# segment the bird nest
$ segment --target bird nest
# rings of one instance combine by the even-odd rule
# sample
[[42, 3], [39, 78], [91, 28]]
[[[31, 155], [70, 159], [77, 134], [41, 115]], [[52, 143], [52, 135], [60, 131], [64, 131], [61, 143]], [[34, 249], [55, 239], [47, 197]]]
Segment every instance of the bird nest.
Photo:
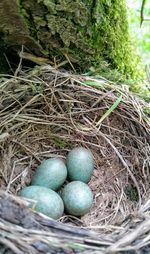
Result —
[[[56, 70], [49, 66], [43, 66], [13, 77], [9, 76], [2, 76], [0, 83], [0, 125], [1, 129], [0, 138], [1, 157], [0, 162], [0, 244], [1, 253], [72, 253], [76, 252], [89, 253], [141, 253], [143, 252], [134, 252], [141, 249], [145, 253], [150, 253], [150, 202], [149, 198], [150, 174], [150, 121], [144, 112], [148, 105], [140, 99], [129, 92], [126, 86], [118, 86], [102, 78], [96, 79], [85, 76], [78, 76]], [[93, 175], [89, 183], [94, 195], [94, 201], [91, 211], [81, 218], [65, 214], [59, 221], [54, 221], [27, 208], [26, 202], [17, 197], [18, 192], [24, 187], [30, 184], [32, 175], [42, 160], [53, 157], [58, 157], [65, 160], [68, 151], [77, 146], [82, 146], [90, 149], [93, 154], [95, 162], [95, 167]]]

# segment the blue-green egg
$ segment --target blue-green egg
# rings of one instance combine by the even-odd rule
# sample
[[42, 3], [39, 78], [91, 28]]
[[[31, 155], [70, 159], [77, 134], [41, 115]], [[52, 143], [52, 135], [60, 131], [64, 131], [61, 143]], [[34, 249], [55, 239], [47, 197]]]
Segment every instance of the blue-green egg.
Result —
[[67, 160], [67, 167], [69, 179], [73, 181], [81, 181], [85, 183], [88, 183], [92, 175], [94, 168], [94, 161], [93, 156], [90, 150], [87, 149], [82, 147], [78, 147], [76, 148], [75, 148], [68, 153]]
[[34, 175], [33, 176], [31, 184], [45, 187], [49, 188], [53, 190], [58, 190], [63, 184], [66, 179], [67, 175], [67, 170], [66, 166], [62, 160], [58, 158], [51, 158], [53, 159], [48, 159], [43, 161], [38, 167]]
[[72, 182], [71, 182], [65, 186], [62, 192], [62, 198], [64, 202], [64, 206], [67, 213], [72, 214], [70, 215], [80, 216], [84, 215], [89, 212], [91, 207], [92, 207], [93, 198], [93, 194], [91, 190], [88, 185], [82, 182], [78, 181], [74, 181]]
[[30, 204], [29, 207], [36, 211], [37, 211], [44, 214], [53, 219], [59, 219], [62, 215], [64, 211], [64, 206], [63, 202], [61, 198], [57, 193], [50, 189], [44, 187], [38, 186], [28, 186], [30, 187], [26, 187], [20, 191], [20, 196], [24, 198], [29, 199]]

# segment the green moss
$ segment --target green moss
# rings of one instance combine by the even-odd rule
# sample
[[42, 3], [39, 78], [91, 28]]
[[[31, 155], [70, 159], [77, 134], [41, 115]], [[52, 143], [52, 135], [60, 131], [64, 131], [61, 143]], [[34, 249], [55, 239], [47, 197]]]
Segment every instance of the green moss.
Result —
[[72, 145], [68, 142], [66, 141], [62, 138], [61, 138], [58, 136], [50, 134], [50, 142], [58, 148], [61, 149], [67, 149], [65, 148], [70, 149], [72, 148]]
[[138, 201], [138, 193], [136, 188], [132, 186], [127, 186], [125, 189], [125, 193], [131, 201], [136, 202]]
[[146, 107], [144, 110], [144, 112], [149, 118], [150, 116], [150, 107]]
[[140, 82], [136, 81], [132, 81], [131, 83], [130, 81], [130, 90], [141, 97], [142, 98], [148, 102], [150, 102], [150, 91], [146, 86], [144, 82], [138, 81]]
[[97, 5], [95, 7], [94, 18], [95, 16], [96, 23], [94, 24], [96, 37], [96, 43], [97, 51], [103, 50], [104, 57], [107, 62], [111, 64], [111, 69], [116, 69], [121, 73], [126, 75], [126, 78], [139, 79], [143, 79], [143, 73], [142, 66], [140, 60], [135, 51], [135, 48], [129, 34], [128, 27], [127, 13], [124, 0], [117, 0], [113, 1], [109, 0], [104, 0], [100, 1], [97, 1]]

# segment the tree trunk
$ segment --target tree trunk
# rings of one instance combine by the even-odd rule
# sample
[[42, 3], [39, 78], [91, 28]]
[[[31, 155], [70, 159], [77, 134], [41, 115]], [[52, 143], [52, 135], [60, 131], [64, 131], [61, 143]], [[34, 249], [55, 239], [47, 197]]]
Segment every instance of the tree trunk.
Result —
[[68, 63], [68, 69], [70, 66], [78, 72], [86, 72], [90, 70], [101, 74], [106, 71], [107, 63], [111, 69], [117, 69], [120, 73], [124, 74], [128, 77], [136, 78], [138, 74], [137, 68], [136, 68], [138, 60], [132, 47], [128, 30], [127, 12], [126, 11], [125, 0], [77, 0], [73, 1], [67, 0], [10, 0], [0, 0], [0, 31], [1, 37], [0, 42], [5, 44], [8, 47], [14, 50], [20, 50], [22, 45], [24, 45], [25, 51], [47, 58], [54, 62], [60, 63], [67, 59]]

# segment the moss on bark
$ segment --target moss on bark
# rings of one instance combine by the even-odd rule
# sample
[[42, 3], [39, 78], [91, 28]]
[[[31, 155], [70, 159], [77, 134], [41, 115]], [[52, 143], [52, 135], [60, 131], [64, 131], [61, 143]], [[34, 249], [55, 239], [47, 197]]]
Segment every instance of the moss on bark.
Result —
[[25, 19], [31, 36], [41, 45], [45, 52], [50, 58], [57, 57], [62, 60], [66, 54], [72, 62], [77, 63], [83, 73], [91, 67], [95, 68], [96, 72], [100, 72], [101, 65], [100, 64], [103, 60], [108, 62], [113, 69], [117, 69], [128, 77], [137, 78], [139, 74], [139, 69], [137, 72], [137, 67], [139, 60], [134, 51], [128, 31], [128, 25], [126, 8], [124, 0], [101, 0], [89, 1], [78, 0], [74, 1], [66, 0], [51, 1], [47, 0], [40, 0], [36, 1], [26, 0], [20, 0], [20, 7], [22, 15]]
[[[3, 34], [3, 38], [4, 42], [16, 49], [22, 45], [25, 45], [26, 49], [30, 52], [36, 53], [39, 57], [43, 55], [53, 60], [55, 58], [60, 62], [67, 58], [72, 62], [78, 72], [85, 72], [92, 70], [94, 73], [101, 74], [108, 76], [109, 69], [116, 70], [126, 78], [139, 79], [141, 74], [139, 60], [135, 52], [131, 42], [128, 30], [127, 12], [126, 11], [125, 0], [74, 0], [76, 1], [64, 0], [1, 0], [0, 5], [0, 30]], [[107, 69], [103, 64], [104, 62], [108, 64]]]

